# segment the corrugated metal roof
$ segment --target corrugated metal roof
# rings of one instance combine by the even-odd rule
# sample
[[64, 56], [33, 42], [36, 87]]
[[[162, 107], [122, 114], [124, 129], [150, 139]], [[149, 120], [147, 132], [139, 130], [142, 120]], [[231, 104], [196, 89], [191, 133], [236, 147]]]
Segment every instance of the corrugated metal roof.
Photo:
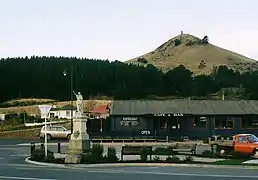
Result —
[[89, 112], [93, 113], [96, 113], [103, 114], [107, 113], [108, 105], [109, 104], [105, 104], [103, 105], [102, 105], [94, 107], [92, 111]]
[[240, 101], [232, 100], [194, 100], [178, 99], [173, 100], [118, 100], [114, 101], [111, 105], [111, 109], [110, 114], [113, 115], [139, 115], [160, 113], [165, 114], [180, 113], [185, 114], [208, 115], [235, 115], [254, 114], [258, 114], [258, 101], [250, 100], [238, 100]]
[[71, 105], [65, 105], [59, 108], [51, 108], [51, 111], [55, 111], [64, 110], [76, 110], [76, 107], [75, 107]]

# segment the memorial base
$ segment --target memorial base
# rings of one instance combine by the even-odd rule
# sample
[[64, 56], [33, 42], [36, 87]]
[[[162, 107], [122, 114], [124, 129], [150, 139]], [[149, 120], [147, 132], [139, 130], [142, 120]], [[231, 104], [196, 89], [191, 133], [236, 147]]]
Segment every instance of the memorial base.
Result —
[[89, 136], [87, 132], [87, 117], [85, 117], [83, 113], [79, 113], [77, 111], [73, 119], [73, 132], [71, 138], [69, 142], [69, 148], [66, 154], [65, 164], [66, 163], [71, 163], [76, 164], [81, 163], [84, 153], [85, 154], [90, 151], [91, 145], [91, 144]]
[[88, 153], [91, 146], [91, 143], [89, 139], [85, 140], [70, 140], [69, 143], [69, 148], [66, 154], [65, 163], [73, 164], [77, 164], [81, 163], [83, 156]]
[[81, 140], [72, 140], [72, 138], [69, 142], [69, 151], [77, 152], [81, 153], [85, 153], [86, 152], [90, 149], [91, 145], [91, 143], [89, 139]]

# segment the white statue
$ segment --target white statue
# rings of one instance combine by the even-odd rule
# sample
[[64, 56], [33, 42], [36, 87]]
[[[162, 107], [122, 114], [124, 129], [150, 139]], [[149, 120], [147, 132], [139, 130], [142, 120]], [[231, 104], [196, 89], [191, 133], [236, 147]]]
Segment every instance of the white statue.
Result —
[[77, 99], [76, 103], [77, 107], [77, 112], [79, 113], [83, 113], [83, 97], [79, 91], [77, 95], [73, 90], [73, 92]]

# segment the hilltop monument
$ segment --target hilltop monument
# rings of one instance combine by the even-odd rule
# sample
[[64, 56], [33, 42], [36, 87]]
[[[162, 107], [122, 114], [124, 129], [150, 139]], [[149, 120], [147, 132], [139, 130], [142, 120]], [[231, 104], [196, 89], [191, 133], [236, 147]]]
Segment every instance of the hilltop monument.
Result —
[[75, 114], [73, 117], [73, 131], [71, 137], [69, 141], [69, 148], [66, 155], [65, 163], [71, 163], [75, 164], [80, 163], [82, 157], [85, 152], [86, 154], [87, 150], [89, 150], [91, 145], [89, 136], [87, 132], [87, 118], [88, 118], [83, 112], [83, 97], [81, 93], [79, 91], [77, 95], [73, 90], [73, 92], [76, 97], [77, 101], [76, 100], [77, 109]]

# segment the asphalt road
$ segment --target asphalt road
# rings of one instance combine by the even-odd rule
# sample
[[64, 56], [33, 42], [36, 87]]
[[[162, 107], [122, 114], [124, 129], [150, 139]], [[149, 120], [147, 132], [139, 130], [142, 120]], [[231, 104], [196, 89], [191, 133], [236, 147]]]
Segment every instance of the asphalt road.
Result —
[[[146, 180], [144, 179], [153, 180], [169, 180], [173, 179], [182, 180], [231, 180], [235, 179], [243, 180], [258, 179], [258, 170], [238, 169], [212, 168], [175, 167], [163, 167], [159, 166], [147, 167], [131, 167], [97, 168], [57, 168], [33, 165], [25, 163], [24, 160], [29, 154], [29, 146], [19, 146], [16, 144], [27, 143], [31, 141], [17, 140], [0, 140], [0, 179], [25, 180], [87, 180], [87, 179], [92, 180]], [[56, 147], [52, 146], [50, 148], [56, 149]]]

